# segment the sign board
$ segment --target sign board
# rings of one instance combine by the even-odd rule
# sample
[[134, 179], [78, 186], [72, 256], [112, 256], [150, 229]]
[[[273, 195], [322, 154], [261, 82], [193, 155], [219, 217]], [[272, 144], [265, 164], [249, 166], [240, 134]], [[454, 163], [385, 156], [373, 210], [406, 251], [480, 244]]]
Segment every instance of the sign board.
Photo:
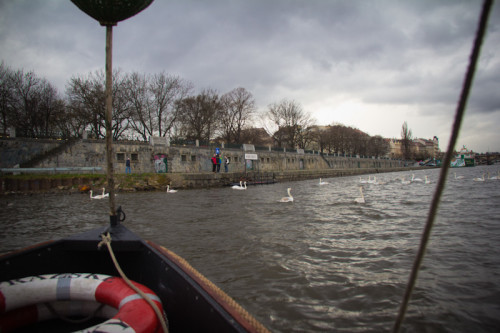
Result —
[[215, 152], [218, 156], [220, 153], [220, 148], [215, 148]]
[[258, 160], [258, 158], [257, 154], [250, 154], [246, 153], [245, 156], [245, 160]]
[[252, 144], [243, 144], [243, 150], [246, 151], [255, 151], [255, 146]]

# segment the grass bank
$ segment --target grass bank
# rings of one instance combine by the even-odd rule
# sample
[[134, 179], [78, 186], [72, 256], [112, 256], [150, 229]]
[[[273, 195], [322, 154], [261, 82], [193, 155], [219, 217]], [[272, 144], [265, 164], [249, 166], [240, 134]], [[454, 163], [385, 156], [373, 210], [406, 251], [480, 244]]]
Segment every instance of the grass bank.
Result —
[[[94, 190], [108, 187], [106, 175], [102, 174], [24, 174], [20, 175], [4, 175], [0, 176], [0, 193], [14, 193], [45, 192], [69, 191], [72, 192], [87, 192], [91, 189]], [[118, 191], [125, 191], [129, 192], [138, 191], [142, 191], [165, 190], [166, 186], [170, 183], [170, 177], [166, 174], [147, 173], [143, 174], [133, 174], [129, 175], [121, 174], [114, 175], [115, 187]]]

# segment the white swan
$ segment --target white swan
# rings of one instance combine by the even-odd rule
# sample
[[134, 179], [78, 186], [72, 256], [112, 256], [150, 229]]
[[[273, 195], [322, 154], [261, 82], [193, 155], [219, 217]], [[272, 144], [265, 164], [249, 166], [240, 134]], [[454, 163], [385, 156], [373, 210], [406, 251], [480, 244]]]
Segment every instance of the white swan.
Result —
[[288, 195], [288, 197], [284, 197], [279, 200], [279, 202], [293, 202], [294, 200], [291, 194], [291, 188], [289, 188], [287, 189]]
[[462, 179], [465, 177], [463, 176], [457, 176], [456, 172], [454, 173], [455, 175], [455, 179]]
[[415, 178], [415, 176], [416, 175], [412, 174], [411, 182], [422, 182], [424, 181], [420, 178]]
[[93, 192], [94, 191], [90, 190], [90, 197], [91, 201], [93, 199], [103, 199], [105, 197], [104, 194], [100, 195], [97, 195], [93, 196]]
[[401, 182], [403, 185], [407, 185], [411, 183], [412, 182], [408, 180], [407, 182], [404, 178], [404, 177], [401, 178]]
[[175, 193], [178, 191], [176, 190], [170, 189], [169, 185], [167, 185], [167, 193]]
[[245, 190], [247, 189], [246, 182], [245, 180], [244, 184], [243, 182], [244, 186], [243, 188], [242, 181], [240, 181], [240, 185], [239, 186], [237, 185], [232, 186], [232, 189], [239, 190]]
[[370, 177], [369, 175], [369, 178], [368, 183], [372, 184], [376, 184], [377, 183], [376, 176], [374, 176], [373, 181]]
[[363, 184], [368, 183], [370, 180], [370, 175], [368, 179], [369, 180], [361, 179], [363, 178], [359, 177], [359, 182]]
[[358, 203], [365, 203], [365, 199], [363, 193], [362, 187], [360, 185], [359, 189], [360, 191], [361, 197], [355, 198], [355, 202]]
[[499, 169], [497, 176], [494, 176], [490, 177], [490, 173], [488, 171], [488, 179], [492, 180], [496, 180], [500, 179], [500, 171]]
[[473, 178], [473, 181], [480, 182], [481, 182], [485, 181], [485, 177], [484, 172], [481, 178]]
[[109, 193], [105, 193], [105, 188], [102, 188], [103, 192], [102, 191], [102, 196], [103, 198], [108, 197], [109, 197]]
[[320, 178], [319, 183], [319, 185], [325, 185], [330, 183], [328, 182], [326, 182], [322, 181], [322, 178]]
[[425, 176], [425, 184], [430, 184], [431, 182], [428, 178], [426, 174]]

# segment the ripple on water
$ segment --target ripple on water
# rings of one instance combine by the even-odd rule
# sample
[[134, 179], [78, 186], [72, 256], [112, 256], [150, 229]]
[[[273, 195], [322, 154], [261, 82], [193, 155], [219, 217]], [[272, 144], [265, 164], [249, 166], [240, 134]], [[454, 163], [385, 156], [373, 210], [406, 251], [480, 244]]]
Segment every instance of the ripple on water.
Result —
[[[118, 202], [127, 214], [126, 225], [143, 237], [157, 242], [182, 256], [254, 315], [273, 332], [372, 332], [389, 331], [393, 324], [420, 240], [435, 185], [416, 184], [402, 185], [399, 177], [411, 178], [411, 172], [377, 174], [386, 185], [362, 184], [366, 203], [361, 205], [353, 201], [359, 194], [359, 177], [348, 177], [324, 179], [331, 184], [320, 187], [315, 180], [248, 187], [247, 191], [234, 191], [228, 188], [180, 191], [174, 195], [163, 193], [119, 193]], [[468, 176], [462, 181], [454, 180], [452, 175], [447, 184], [403, 328], [405, 332], [445, 332], [460, 331], [495, 332], [500, 325], [500, 230], [499, 216], [500, 182], [472, 183], [473, 176], [489, 168], [493, 175], [496, 166], [460, 169], [455, 172]], [[45, 196], [0, 196], [1, 250], [8, 250], [90, 229], [107, 223], [107, 202], [91, 200], [82, 195], [49, 195]], [[413, 172], [421, 179], [426, 175], [435, 183], [440, 175], [437, 169]], [[279, 199], [286, 195], [286, 187], [292, 187], [293, 203], [278, 203]]]

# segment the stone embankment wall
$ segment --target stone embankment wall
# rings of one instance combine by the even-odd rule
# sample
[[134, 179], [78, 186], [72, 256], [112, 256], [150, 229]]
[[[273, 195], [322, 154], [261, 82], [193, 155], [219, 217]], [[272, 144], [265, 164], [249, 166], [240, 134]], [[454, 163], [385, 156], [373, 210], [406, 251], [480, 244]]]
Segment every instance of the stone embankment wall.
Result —
[[[119, 191], [165, 190], [167, 183], [176, 188], [202, 188], [226, 186], [244, 180], [250, 182], [265, 183], [325, 178], [408, 170], [403, 161], [398, 160], [333, 156], [269, 150], [245, 151], [241, 149], [221, 149], [222, 156], [229, 156], [230, 161], [228, 174], [221, 165], [220, 173], [212, 173], [211, 158], [214, 152], [213, 148], [205, 147], [181, 146], [170, 147], [165, 144], [152, 144], [145, 142], [122, 141], [114, 143], [114, 171], [121, 181], [115, 181]], [[69, 142], [49, 140], [17, 139], [0, 139], [1, 168], [11, 168], [15, 165], [30, 165], [35, 168], [80, 167], [101, 167], [104, 174], [106, 169], [105, 140], [80, 140]], [[35, 176], [28, 179], [16, 179], [0, 177], [0, 192], [35, 192], [57, 190], [77, 191], [83, 185], [97, 186], [96, 181], [85, 177], [69, 179], [52, 179], [47, 176]], [[125, 176], [125, 160], [131, 158], [132, 176]], [[162, 166], [166, 167], [167, 173], [156, 173]], [[100, 180], [99, 187], [106, 186], [105, 180]], [[246, 154], [251, 154], [254, 160], [248, 160]], [[136, 178], [140, 173], [145, 176]]]
[[64, 141], [55, 140], [33, 139], [0, 139], [0, 168], [11, 168], [17, 165], [30, 160], [40, 155], [59, 147]]
[[[272, 172], [276, 173], [294, 171], [341, 170], [366, 169], [388, 170], [403, 167], [404, 163], [400, 160], [350, 157], [332, 156], [282, 151], [267, 150], [247, 151], [240, 149], [221, 149], [222, 156], [228, 156], [230, 160], [229, 171], [233, 173], [260, 172]], [[11, 168], [18, 165], [31, 163], [30, 167], [39, 168], [78, 167], [100, 167], [106, 171], [106, 152], [104, 140], [95, 140], [85, 139], [69, 143], [55, 140], [41, 140], [17, 138], [0, 140], [1, 154], [1, 168]], [[203, 173], [212, 171], [211, 158], [215, 150], [208, 147], [180, 146], [168, 146], [164, 144], [151, 144], [146, 142], [128, 141], [114, 142], [114, 169], [116, 173], [125, 173], [125, 161], [130, 158], [133, 173], [154, 173], [161, 170], [165, 170], [169, 173]], [[246, 153], [251, 153], [255, 159], [251, 160], [246, 159]], [[220, 172], [224, 172], [223, 164]]]

